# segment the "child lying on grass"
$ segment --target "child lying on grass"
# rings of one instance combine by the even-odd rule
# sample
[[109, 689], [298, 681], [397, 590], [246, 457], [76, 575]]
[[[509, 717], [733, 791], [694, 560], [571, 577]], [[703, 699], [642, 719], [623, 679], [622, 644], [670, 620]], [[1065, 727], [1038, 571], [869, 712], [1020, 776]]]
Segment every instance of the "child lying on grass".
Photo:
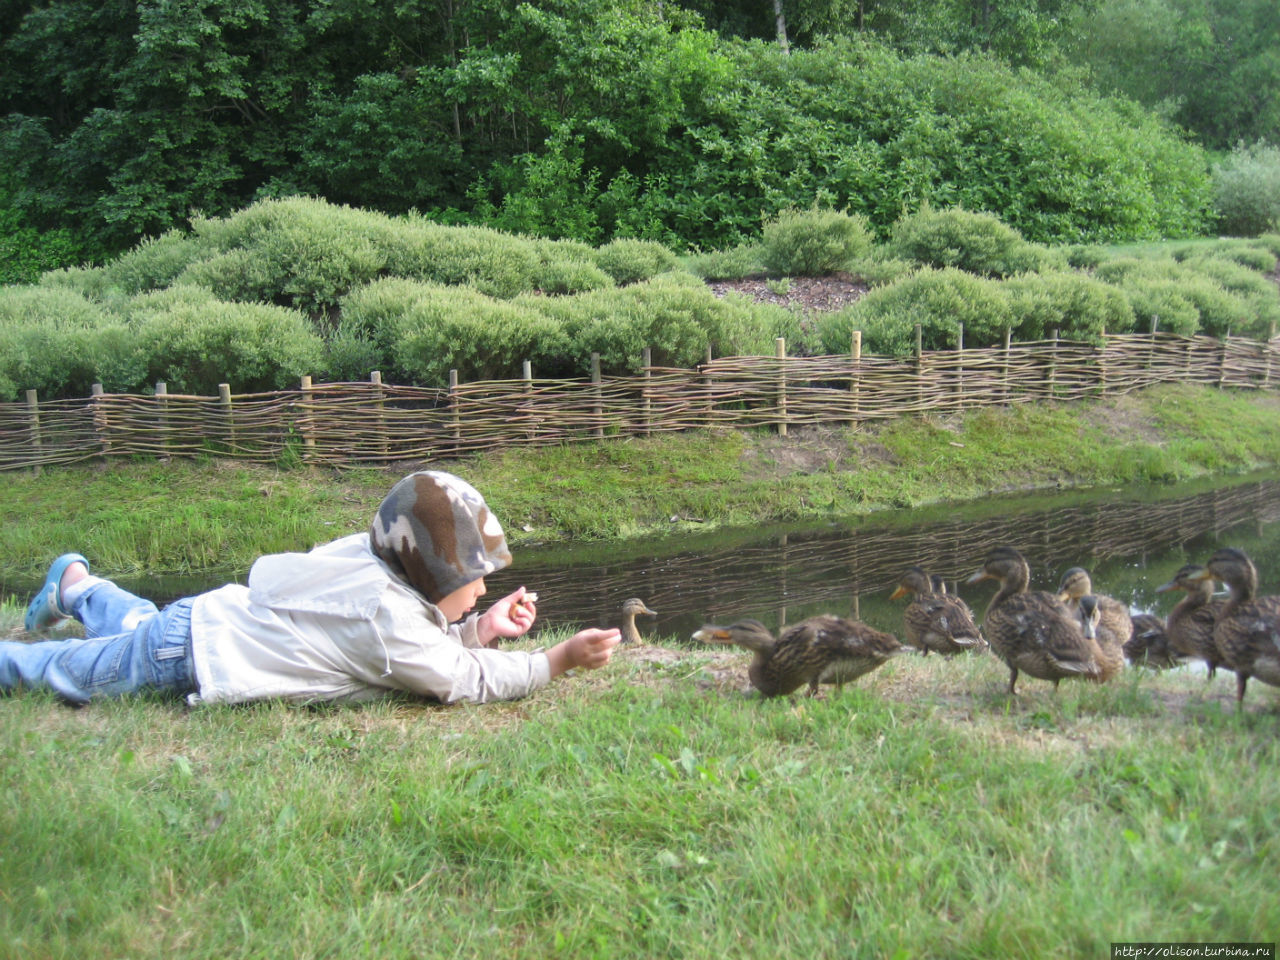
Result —
[[475, 488], [445, 472], [423, 471], [401, 479], [381, 503], [368, 532], [350, 535], [305, 552], [263, 556], [251, 568], [247, 586], [232, 584], [159, 608], [92, 573], [81, 554], [65, 554], [55, 560], [26, 613], [26, 629], [38, 631], [71, 616], [85, 624], [85, 639], [0, 642], [0, 689], [49, 688], [71, 703], [150, 690], [185, 696], [191, 704], [281, 698], [299, 701], [360, 700], [398, 689], [447, 703], [521, 698], [573, 667], [597, 668], [606, 664], [620, 638], [618, 629], [586, 629], [545, 651], [525, 652], [495, 649], [498, 639], [520, 637], [533, 626], [536, 596], [521, 587], [480, 614], [467, 615], [485, 592], [484, 577], [511, 563], [503, 530]]

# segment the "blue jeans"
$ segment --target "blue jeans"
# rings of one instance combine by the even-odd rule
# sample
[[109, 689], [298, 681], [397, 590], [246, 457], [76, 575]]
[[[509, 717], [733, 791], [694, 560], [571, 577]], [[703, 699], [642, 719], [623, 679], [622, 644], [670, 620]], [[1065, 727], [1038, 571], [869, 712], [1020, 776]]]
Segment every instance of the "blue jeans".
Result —
[[85, 639], [52, 640], [29, 643], [0, 641], [0, 691], [19, 687], [51, 689], [69, 702], [84, 703], [95, 697], [112, 697], [150, 690], [185, 695], [197, 690], [191, 647], [191, 599], [180, 600], [159, 611], [153, 602], [138, 597], [106, 580], [100, 580], [88, 587], [72, 605], [70, 613], [85, 625]]

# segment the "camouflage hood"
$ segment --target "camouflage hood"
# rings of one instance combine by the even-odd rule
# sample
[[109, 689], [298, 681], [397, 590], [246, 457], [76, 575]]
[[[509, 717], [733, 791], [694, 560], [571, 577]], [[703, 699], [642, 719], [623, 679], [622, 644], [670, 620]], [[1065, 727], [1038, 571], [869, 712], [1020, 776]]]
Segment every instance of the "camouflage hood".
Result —
[[403, 478], [391, 490], [377, 510], [370, 531], [371, 549], [402, 579], [434, 603], [463, 586], [509, 565], [512, 560], [501, 525], [489, 510], [482, 496], [469, 484], [454, 475], [438, 471], [422, 471]]

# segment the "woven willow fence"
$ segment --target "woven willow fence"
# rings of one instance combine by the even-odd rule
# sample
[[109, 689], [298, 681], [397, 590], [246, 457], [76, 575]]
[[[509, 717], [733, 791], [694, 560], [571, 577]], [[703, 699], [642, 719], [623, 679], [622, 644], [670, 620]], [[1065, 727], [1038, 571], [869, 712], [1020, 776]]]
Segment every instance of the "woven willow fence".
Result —
[[789, 426], [847, 423], [1048, 399], [1071, 401], [1174, 381], [1269, 390], [1280, 367], [1280, 340], [1188, 338], [1163, 333], [1107, 336], [1102, 346], [1057, 340], [1011, 343], [996, 348], [919, 351], [908, 359], [862, 356], [857, 332], [847, 356], [789, 357], [781, 340], [774, 356], [712, 359], [692, 370], [651, 366], [646, 350], [641, 376], [601, 377], [596, 356], [590, 380], [534, 380], [526, 362], [522, 379], [460, 383], [453, 375], [447, 388], [384, 385], [376, 372], [368, 382], [312, 384], [306, 377], [297, 389], [263, 394], [232, 395], [225, 387], [218, 397], [174, 395], [157, 383], [155, 395], [104, 394], [97, 389], [89, 399], [42, 401], [30, 390], [25, 401], [0, 404], [0, 471], [114, 457], [218, 455], [268, 463], [291, 457], [319, 465], [370, 465], [438, 459], [514, 444], [544, 444], [715, 427], [769, 427], [785, 434]]

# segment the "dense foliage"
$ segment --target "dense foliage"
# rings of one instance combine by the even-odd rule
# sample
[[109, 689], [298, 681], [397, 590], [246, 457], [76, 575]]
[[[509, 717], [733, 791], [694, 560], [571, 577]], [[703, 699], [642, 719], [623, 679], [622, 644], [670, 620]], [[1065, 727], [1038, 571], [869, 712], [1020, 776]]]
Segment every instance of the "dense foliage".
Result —
[[[55, 2], [12, 4], [0, 17], [0, 207], [30, 231], [11, 278], [32, 279], [33, 269], [130, 248], [140, 239], [190, 225], [192, 216], [222, 217], [263, 198], [307, 195], [357, 207], [601, 245], [612, 239], [653, 239], [674, 250], [724, 248], [759, 237], [763, 223], [782, 210], [819, 204], [863, 215], [878, 234], [924, 202], [991, 212], [1035, 241], [1106, 240], [1195, 235], [1203, 226], [1210, 197], [1205, 156], [1171, 127], [1131, 104], [1100, 98], [1061, 75], [1050, 81], [1004, 62], [1047, 65], [1074, 0], [1046, 0], [969, 4], [862, 4], [864, 37], [817, 38], [849, 29], [847, 4], [796, 4], [789, 12], [806, 43], [787, 54], [772, 40], [738, 40], [705, 27], [730, 23], [726, 11], [613, 0], [544, 0], [516, 5], [490, 0], [449, 4], [290, 0], [189, 4]], [[76, 243], [59, 247], [57, 230], [69, 230]]]

